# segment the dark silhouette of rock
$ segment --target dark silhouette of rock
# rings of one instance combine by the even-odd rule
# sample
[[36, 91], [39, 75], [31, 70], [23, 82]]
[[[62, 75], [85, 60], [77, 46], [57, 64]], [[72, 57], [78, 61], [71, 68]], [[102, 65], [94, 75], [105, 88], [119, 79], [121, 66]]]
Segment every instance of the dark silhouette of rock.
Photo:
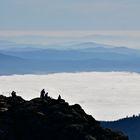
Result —
[[59, 100], [61, 100], [61, 96], [59, 94], [58, 99]]
[[35, 98], [29, 101], [27, 101], [18, 96], [14, 98], [10, 97], [6, 97], [1, 95], [0, 98], [0, 140], [128, 140], [128, 137], [123, 135], [122, 133], [114, 132], [113, 131], [109, 129], [105, 129], [100, 126], [100, 122], [96, 121], [92, 116], [85, 113], [81, 106], [77, 104], [73, 105], [70, 105], [62, 99], [61, 101], [49, 97], [43, 101], [42, 98]]

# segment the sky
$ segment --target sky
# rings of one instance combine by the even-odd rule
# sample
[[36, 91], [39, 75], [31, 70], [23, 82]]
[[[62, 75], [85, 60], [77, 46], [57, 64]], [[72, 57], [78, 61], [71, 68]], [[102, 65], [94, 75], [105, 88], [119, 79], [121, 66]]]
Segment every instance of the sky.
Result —
[[69, 0], [71, 1], [63, 0], [0, 0], [0, 31], [27, 31], [39, 30], [40, 31], [48, 30], [52, 31], [61, 30], [65, 31], [66, 30], [140, 30], [140, 14], [139, 16], [140, 10], [140, 0]]
[[0, 0], [0, 40], [7, 40], [19, 43], [34, 44], [56, 44], [62, 44], [70, 42], [74, 42], [78, 43], [83, 41], [84, 42], [93, 42], [112, 45], [117, 46], [123, 46], [132, 48], [136, 48], [140, 49], [140, 14], [140, 0], [68, 0], [8, 0]]

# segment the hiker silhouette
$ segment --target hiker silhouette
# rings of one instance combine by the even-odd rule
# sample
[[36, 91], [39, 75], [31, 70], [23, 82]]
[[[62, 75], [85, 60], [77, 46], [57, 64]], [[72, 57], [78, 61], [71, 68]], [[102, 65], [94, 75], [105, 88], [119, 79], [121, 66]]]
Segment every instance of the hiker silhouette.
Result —
[[45, 99], [49, 98], [48, 97], [48, 92], [46, 92], [45, 95]]
[[45, 95], [45, 89], [44, 89], [42, 90], [41, 90], [40, 94], [40, 98], [44, 99]]
[[16, 97], [16, 92], [14, 91], [12, 91], [11, 95], [12, 97]]

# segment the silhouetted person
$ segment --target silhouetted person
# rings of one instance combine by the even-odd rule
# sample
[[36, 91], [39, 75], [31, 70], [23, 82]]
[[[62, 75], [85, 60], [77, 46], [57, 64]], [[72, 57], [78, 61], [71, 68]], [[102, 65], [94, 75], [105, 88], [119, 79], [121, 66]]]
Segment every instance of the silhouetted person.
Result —
[[45, 95], [45, 89], [43, 89], [40, 94], [40, 98], [44, 99]]
[[61, 96], [59, 94], [58, 99], [59, 100], [61, 100]]
[[16, 92], [14, 91], [12, 91], [11, 95], [12, 97], [16, 97]]
[[46, 92], [45, 97], [46, 100], [48, 97], [48, 92]]

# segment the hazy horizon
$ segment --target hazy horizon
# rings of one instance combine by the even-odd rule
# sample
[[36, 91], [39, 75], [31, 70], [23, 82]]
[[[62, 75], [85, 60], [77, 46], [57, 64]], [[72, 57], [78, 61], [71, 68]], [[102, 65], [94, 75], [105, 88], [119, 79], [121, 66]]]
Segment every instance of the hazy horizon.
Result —
[[42, 45], [66, 45], [77, 43], [89, 42], [93, 42], [101, 44], [111, 45], [117, 47], [124, 47], [140, 49], [140, 40], [139, 42], [140, 35], [140, 31], [117, 31], [83, 31], [85, 30], [78, 31], [74, 30], [72, 31], [66, 30], [68, 31], [37, 31], [33, 30], [35, 31], [0, 31], [0, 40], [5, 40], [17, 43], [25, 44]]
[[139, 9], [140, 1], [138, 0], [120, 0], [116, 1], [108, 0], [80, 0], [75, 1], [53, 0], [17, 0], [5, 0], [0, 2], [0, 39], [4, 39], [21, 43], [48, 44], [52, 44], [65, 43], [79, 41], [89, 41], [106, 44], [118, 46], [122, 46], [134, 48], [140, 48], [140, 40], [139, 42], [140, 34], [140, 17], [139, 19], [140, 7]]

